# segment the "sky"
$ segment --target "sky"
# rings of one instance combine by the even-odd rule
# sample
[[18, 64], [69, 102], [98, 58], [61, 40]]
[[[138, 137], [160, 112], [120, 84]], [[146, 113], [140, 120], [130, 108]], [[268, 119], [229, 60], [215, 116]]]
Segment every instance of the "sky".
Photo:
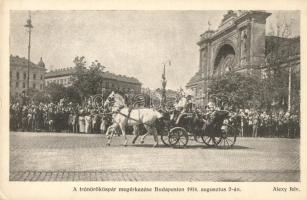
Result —
[[[210, 29], [217, 29], [226, 11], [31, 11], [33, 27], [31, 41], [31, 61], [35, 63], [42, 57], [48, 70], [60, 68], [73, 67], [73, 61], [76, 56], [85, 56], [88, 64], [96, 60], [106, 67], [106, 71], [134, 77], [141, 81], [143, 87], [156, 88], [161, 87], [161, 76], [164, 63], [171, 59], [171, 66], [166, 67], [167, 88], [173, 89], [184, 88], [189, 79], [198, 71], [199, 57], [199, 49], [197, 43], [202, 33], [208, 30], [208, 20], [211, 25]], [[28, 11], [10, 11], [10, 54], [27, 58], [28, 33], [24, 26], [28, 17]], [[271, 27], [275, 27], [278, 21], [292, 21], [291, 29], [293, 36], [299, 35], [299, 11], [267, 11], [273, 13], [267, 20], [266, 31], [270, 31]]]

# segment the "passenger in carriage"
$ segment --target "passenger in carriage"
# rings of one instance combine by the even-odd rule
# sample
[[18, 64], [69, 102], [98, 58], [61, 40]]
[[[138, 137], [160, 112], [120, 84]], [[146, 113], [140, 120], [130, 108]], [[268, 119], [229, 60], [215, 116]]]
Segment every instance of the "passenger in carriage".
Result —
[[220, 124], [224, 121], [226, 117], [229, 113], [226, 111], [225, 111], [214, 103], [213, 99], [210, 99], [209, 102], [205, 108], [207, 117], [207, 122], [206, 126], [209, 126], [214, 124], [218, 126]]
[[[175, 115], [174, 120], [176, 120], [176, 124], [178, 124], [182, 116], [184, 116], [186, 113], [191, 112], [192, 112], [193, 106], [192, 100], [192, 96], [191, 94], [187, 94], [181, 102], [183, 103], [180, 105], [179, 106], [180, 102], [176, 106], [179, 111], [180, 114], [179, 114], [177, 118]], [[180, 109], [182, 110], [179, 110]]]
[[184, 108], [182, 112], [182, 113], [191, 112], [192, 112], [193, 108], [192, 97], [192, 95], [188, 94], [186, 98], [186, 105], [185, 103]]
[[213, 100], [214, 99], [210, 99], [208, 103], [205, 107], [205, 111], [206, 117], [208, 120], [212, 120], [212, 119], [214, 116], [216, 110], [218, 110], [217, 106], [216, 105]]

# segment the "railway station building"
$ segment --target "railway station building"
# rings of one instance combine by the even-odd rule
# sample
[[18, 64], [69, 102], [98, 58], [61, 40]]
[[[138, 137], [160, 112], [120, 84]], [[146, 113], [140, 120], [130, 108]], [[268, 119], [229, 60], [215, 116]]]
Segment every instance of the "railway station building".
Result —
[[209, 90], [208, 83], [211, 78], [221, 75], [229, 71], [248, 73], [255, 73], [261, 78], [266, 67], [267, 63], [267, 58], [271, 53], [268, 46], [277, 39], [279, 43], [284, 44], [280, 51], [286, 51], [292, 53], [286, 57], [286, 60], [282, 60], [279, 64], [281, 67], [294, 66], [294, 73], [299, 73], [300, 65], [300, 38], [280, 38], [273, 36], [267, 36], [265, 28], [267, 18], [272, 14], [265, 11], [243, 11], [235, 12], [230, 10], [224, 16], [217, 30], [208, 30], [200, 35], [200, 40], [196, 43], [199, 47], [199, 68], [195, 75], [190, 79], [185, 88], [192, 90], [194, 96], [195, 104], [200, 106], [207, 105], [209, 98]]

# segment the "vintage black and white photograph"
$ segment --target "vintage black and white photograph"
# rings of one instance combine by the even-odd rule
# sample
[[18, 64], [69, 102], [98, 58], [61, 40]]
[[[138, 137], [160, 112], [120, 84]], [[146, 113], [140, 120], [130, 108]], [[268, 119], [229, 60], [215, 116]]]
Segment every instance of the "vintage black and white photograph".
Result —
[[300, 182], [300, 79], [300, 11], [291, 10], [37, 10], [9, 10], [9, 85], [9, 176], [9, 182], [51, 182], [96, 181], [148, 182], [152, 181], [175, 182]]

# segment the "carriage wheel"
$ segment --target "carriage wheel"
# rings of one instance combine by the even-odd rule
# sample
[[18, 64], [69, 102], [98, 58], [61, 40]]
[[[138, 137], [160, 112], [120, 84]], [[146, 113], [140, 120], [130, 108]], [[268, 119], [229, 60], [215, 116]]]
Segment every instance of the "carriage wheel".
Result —
[[204, 143], [204, 141], [202, 140], [200, 135], [194, 135], [194, 140], [199, 143]]
[[180, 127], [176, 127], [172, 129], [169, 134], [169, 143], [172, 147], [177, 148], [182, 148], [186, 146], [188, 141], [188, 135], [187, 131], [183, 128]]
[[170, 146], [169, 142], [168, 141], [169, 136], [167, 132], [162, 132], [161, 136], [159, 137], [161, 137], [161, 141], [162, 141], [164, 145], [169, 146]]
[[220, 137], [218, 137], [203, 135], [205, 136], [201, 136], [202, 139], [205, 144], [210, 147], [217, 146], [220, 142], [220, 140], [221, 142]]
[[225, 127], [222, 131], [220, 139], [220, 141], [217, 146], [219, 148], [224, 149], [228, 149], [232, 147], [235, 143], [236, 142], [236, 138], [239, 132], [239, 130], [235, 128], [230, 125], [226, 124], [223, 124], [223, 127]]

